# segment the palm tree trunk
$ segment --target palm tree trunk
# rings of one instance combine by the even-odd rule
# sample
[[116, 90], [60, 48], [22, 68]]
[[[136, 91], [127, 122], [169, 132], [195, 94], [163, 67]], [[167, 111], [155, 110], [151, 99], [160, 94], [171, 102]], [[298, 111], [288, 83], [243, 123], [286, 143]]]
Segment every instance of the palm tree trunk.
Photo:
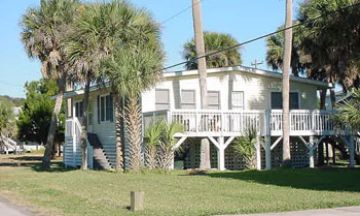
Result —
[[327, 89], [322, 89], [324, 90], [320, 90], [320, 110], [324, 110], [326, 109], [325, 105], [326, 101], [326, 97]]
[[130, 159], [129, 163], [130, 167], [131, 170], [135, 171], [139, 171], [141, 167], [142, 163], [141, 150], [141, 124], [142, 126], [141, 117], [141, 109], [138, 102], [138, 97], [136, 96], [129, 96], [128, 102], [126, 105], [126, 119], [125, 119], [127, 127], [128, 135], [128, 139], [130, 147], [129, 146]]
[[118, 171], [123, 171], [124, 165], [123, 152], [122, 135], [122, 124], [123, 120], [122, 115], [122, 109], [123, 107], [121, 101], [121, 97], [120, 95], [116, 95], [115, 98], [114, 103], [115, 101], [115, 122], [116, 142], [116, 162], [115, 169]]
[[57, 96], [56, 97], [55, 105], [53, 111], [49, 129], [47, 140], [45, 147], [45, 150], [42, 161], [42, 169], [46, 170], [50, 169], [50, 165], [53, 151], [54, 141], [57, 125], [57, 118], [61, 110], [63, 99], [65, 86], [60, 84], [59, 88], [59, 92]]
[[334, 88], [333, 88], [331, 89], [330, 90], [330, 94], [331, 106], [332, 110], [334, 110], [336, 106], [336, 94]]
[[88, 153], [87, 148], [88, 136], [88, 132], [87, 117], [89, 100], [90, 92], [90, 81], [89, 77], [87, 77], [84, 91], [83, 108], [82, 130], [81, 135], [81, 148], [82, 158], [81, 169], [83, 170], [87, 170], [88, 168]]
[[[205, 50], [203, 34], [201, 16], [201, 11], [200, 0], [192, 0], [193, 19], [193, 23], [195, 35], [195, 40], [197, 57], [205, 56]], [[201, 97], [201, 108], [206, 110], [207, 106], [207, 75], [206, 58], [204, 57], [198, 59], [198, 65], [199, 77]], [[208, 138], [202, 138], [201, 141], [200, 165], [200, 169], [204, 170], [211, 168], [210, 153], [210, 144]]]
[[[291, 162], [290, 147], [290, 133], [289, 110], [289, 95], [290, 87], [289, 76], [291, 60], [292, 44], [292, 28], [285, 30], [285, 37], [284, 56], [283, 85], [282, 98], [283, 96], [283, 166], [289, 166]], [[292, 23], [292, 0], [286, 0], [286, 17], [285, 28], [291, 27]]]

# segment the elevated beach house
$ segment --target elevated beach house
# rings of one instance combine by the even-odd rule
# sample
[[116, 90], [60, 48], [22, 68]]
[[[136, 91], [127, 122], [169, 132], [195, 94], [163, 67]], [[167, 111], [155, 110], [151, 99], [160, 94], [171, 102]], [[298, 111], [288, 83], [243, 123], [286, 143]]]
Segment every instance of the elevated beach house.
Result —
[[[212, 167], [222, 170], [229, 169], [240, 169], [244, 166], [242, 160], [235, 155], [231, 145], [236, 138], [244, 135], [249, 127], [255, 127], [258, 137], [256, 147], [257, 169], [268, 169], [279, 165], [282, 159], [282, 104], [281, 83], [282, 75], [279, 73], [238, 66], [222, 68], [208, 69], [208, 109], [200, 109], [200, 91], [197, 71], [181, 71], [164, 73], [162, 80], [152, 89], [142, 93], [141, 101], [143, 116], [143, 128], [156, 119], [163, 119], [169, 122], [175, 121], [184, 125], [185, 132], [177, 135], [178, 141], [175, 148], [182, 147], [182, 154], [175, 155], [175, 160], [181, 160], [182, 168], [198, 168], [200, 157], [200, 139], [206, 137], [211, 141], [211, 149]], [[354, 140], [350, 133], [335, 128], [331, 120], [331, 111], [319, 110], [318, 90], [330, 88], [327, 83], [296, 77], [291, 77], [290, 109], [290, 128], [292, 165], [300, 167], [313, 167], [317, 164], [316, 153], [318, 144], [330, 136], [337, 136], [349, 146], [350, 166], [354, 166]], [[89, 128], [89, 167], [112, 168], [116, 160], [113, 98], [109, 88], [101, 88], [95, 85], [91, 90], [91, 94], [88, 124]], [[75, 90], [66, 93], [65, 97], [68, 103], [64, 152], [64, 162], [66, 166], [79, 167], [81, 162], [80, 141], [81, 128], [79, 120], [82, 116], [83, 109], [82, 104], [83, 90]], [[128, 144], [125, 140], [125, 153]]]

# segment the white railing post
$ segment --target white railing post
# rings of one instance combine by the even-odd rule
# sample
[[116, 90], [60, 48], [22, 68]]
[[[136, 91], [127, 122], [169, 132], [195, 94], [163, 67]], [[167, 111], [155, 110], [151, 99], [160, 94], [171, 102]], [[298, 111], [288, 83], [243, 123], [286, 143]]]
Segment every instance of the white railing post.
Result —
[[[221, 110], [220, 117], [220, 122], [221, 120], [220, 126], [221, 124], [220, 128], [221, 126], [220, 130], [222, 136], [224, 131], [225, 133], [225, 121], [224, 114], [223, 110]], [[217, 130], [216, 126], [216, 122], [215, 125], [215, 130]]]
[[77, 139], [75, 129], [76, 131], [75, 126], [76, 128], [75, 119], [74, 116], [71, 122], [72, 127], [72, 131], [71, 133], [73, 145], [72, 147], [73, 147], [72, 151], [73, 167], [77, 166], [76, 165], [76, 145]]

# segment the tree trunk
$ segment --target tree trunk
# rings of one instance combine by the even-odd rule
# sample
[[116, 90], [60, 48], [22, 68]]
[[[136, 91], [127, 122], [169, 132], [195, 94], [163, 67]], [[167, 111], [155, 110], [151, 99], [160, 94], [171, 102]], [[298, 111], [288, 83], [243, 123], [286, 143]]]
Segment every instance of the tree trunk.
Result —
[[142, 163], [142, 159], [141, 152], [142, 152], [141, 145], [141, 128], [142, 124], [141, 119], [141, 109], [138, 102], [138, 97], [136, 96], [129, 96], [129, 100], [127, 104], [126, 105], [126, 119], [125, 119], [127, 127], [128, 137], [128, 142], [130, 146], [129, 149], [130, 157], [129, 166], [130, 164], [130, 169], [134, 171], [139, 171], [141, 167]]
[[330, 143], [326, 142], [326, 165], [329, 165], [329, 144]]
[[331, 88], [330, 90], [330, 94], [331, 106], [332, 110], [334, 110], [336, 106], [336, 96], [334, 88]]
[[326, 97], [327, 89], [322, 89], [324, 90], [320, 90], [320, 110], [325, 110], [326, 108]]
[[[289, 96], [290, 86], [289, 77], [291, 60], [292, 44], [292, 28], [285, 30], [284, 58], [283, 83], [283, 89], [282, 93], [283, 101], [283, 166], [289, 166], [291, 162], [290, 147], [290, 133], [289, 110]], [[285, 28], [289, 28], [292, 24], [292, 0], [286, 0], [286, 17]]]
[[333, 156], [332, 154], [333, 158], [332, 157], [333, 161], [332, 160], [334, 166], [336, 163], [336, 153], [335, 155], [336, 151], [336, 148], [335, 147], [336, 143], [334, 143], [336, 142], [332, 143], [332, 148]]
[[[318, 146], [318, 166], [320, 166], [324, 165], [324, 150], [323, 145], [321, 142]], [[324, 89], [320, 91], [320, 110], [325, 110], [326, 108], [325, 103], [326, 105], [326, 99], [327, 89]]]
[[[203, 34], [201, 16], [201, 9], [200, 0], [192, 0], [193, 21], [193, 25], [195, 34], [196, 51], [198, 59], [198, 64], [199, 78], [201, 98], [201, 108], [206, 110], [207, 106], [207, 78], [206, 57], [198, 58], [205, 55], [205, 50]], [[208, 138], [203, 138], [201, 141], [200, 167], [203, 170], [211, 168], [210, 159], [210, 144]]]
[[45, 150], [42, 161], [42, 167], [45, 171], [46, 170], [50, 169], [50, 165], [52, 154], [53, 149], [54, 141], [57, 125], [57, 118], [61, 110], [63, 100], [64, 90], [64, 86], [60, 86], [58, 95], [56, 97], [55, 105], [53, 111], [51, 120], [48, 134], [47, 138], [47, 142], [45, 146]]
[[88, 135], [88, 128], [87, 121], [88, 115], [87, 117], [89, 100], [90, 92], [90, 79], [87, 77], [85, 85], [83, 103], [83, 113], [82, 122], [81, 141], [81, 148], [82, 158], [81, 169], [83, 170], [87, 170], [88, 168], [88, 153], [87, 149]]
[[122, 135], [122, 124], [123, 120], [122, 115], [122, 111], [123, 107], [121, 101], [121, 96], [119, 95], [115, 95], [115, 101], [114, 99], [115, 105], [115, 122], [116, 142], [116, 162], [115, 169], [118, 171], [123, 171], [124, 165], [123, 152]]

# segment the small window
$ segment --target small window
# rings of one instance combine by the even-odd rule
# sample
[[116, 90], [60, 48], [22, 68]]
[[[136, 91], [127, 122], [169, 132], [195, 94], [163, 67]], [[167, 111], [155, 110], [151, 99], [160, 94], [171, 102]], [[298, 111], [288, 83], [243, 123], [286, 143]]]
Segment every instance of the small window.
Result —
[[99, 106], [100, 112], [99, 111], [100, 116], [100, 121], [102, 122], [113, 121], [113, 99], [111, 95], [108, 95], [104, 96], [100, 96], [100, 108]]
[[156, 89], [155, 92], [155, 109], [158, 110], [165, 110], [170, 109], [170, 99], [169, 90], [167, 89]]
[[184, 109], [196, 109], [196, 101], [195, 90], [182, 90], [181, 93], [181, 108]]
[[220, 109], [220, 98], [219, 91], [208, 91], [208, 109]]
[[244, 108], [244, 92], [240, 91], [233, 91], [231, 94], [231, 109], [239, 109], [243, 110]]
[[[272, 92], [271, 95], [271, 109], [282, 109], [282, 92]], [[300, 108], [299, 103], [299, 93], [295, 92], [291, 92], [289, 96], [290, 96], [290, 101], [289, 105], [290, 109], [298, 109]]]
[[83, 101], [78, 101], [80, 102], [75, 102], [75, 117], [80, 118], [84, 117], [83, 116], [84, 111], [83, 110]]

